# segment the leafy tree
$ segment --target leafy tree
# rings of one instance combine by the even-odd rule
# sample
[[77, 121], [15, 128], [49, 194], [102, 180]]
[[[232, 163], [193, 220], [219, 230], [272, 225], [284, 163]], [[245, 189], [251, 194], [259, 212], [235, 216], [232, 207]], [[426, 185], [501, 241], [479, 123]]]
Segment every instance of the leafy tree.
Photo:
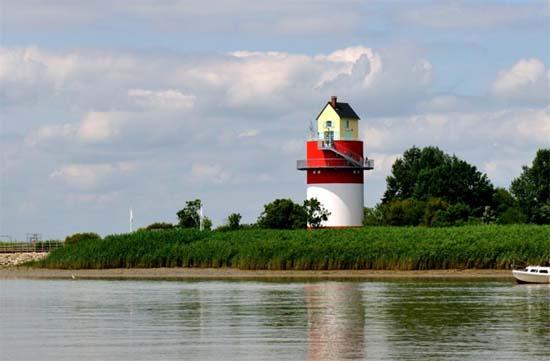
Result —
[[528, 218], [530, 222], [542, 224], [550, 223], [550, 216], [548, 216], [547, 207], [550, 207], [550, 148], [545, 149], [539, 149], [532, 163], [531, 167], [524, 166], [521, 175], [512, 181], [511, 188], [511, 193], [516, 197], [519, 207]]
[[177, 216], [179, 220], [178, 226], [184, 228], [200, 228], [200, 210], [202, 206], [202, 203], [200, 199], [196, 199], [194, 200], [186, 202], [186, 207], [177, 212]]
[[451, 204], [458, 203], [463, 203], [469, 206], [474, 214], [481, 215], [485, 206], [492, 204], [493, 187], [486, 175], [479, 172], [476, 167], [471, 165], [455, 156], [450, 156], [436, 147], [426, 147], [421, 149], [414, 147], [404, 152], [403, 158], [398, 158], [392, 167], [392, 173], [387, 179], [387, 188], [384, 194], [383, 203], [388, 203], [394, 200], [402, 200], [410, 198], [425, 201], [431, 198], [440, 198]]
[[426, 169], [435, 168], [444, 162], [445, 155], [442, 151], [435, 147], [428, 147], [421, 149], [414, 146], [405, 151], [402, 158], [398, 158], [394, 163], [392, 167], [392, 174], [387, 177], [387, 188], [383, 197], [383, 204], [395, 199], [403, 200], [412, 197], [415, 191], [418, 175], [422, 169]]
[[144, 229], [149, 230], [163, 230], [170, 229], [174, 228], [174, 225], [170, 223], [162, 222], [156, 222], [149, 225]]
[[258, 226], [261, 228], [286, 229], [294, 229], [305, 228], [307, 224], [307, 214], [304, 208], [300, 205], [295, 203], [290, 199], [277, 199], [272, 202], [264, 205], [264, 210], [258, 219]]
[[312, 198], [304, 201], [303, 205], [306, 215], [307, 224], [313, 228], [320, 228], [322, 225], [322, 223], [327, 221], [328, 217], [331, 213], [326, 209], [323, 206], [316, 198]]
[[237, 213], [233, 213], [229, 215], [227, 219], [228, 228], [231, 230], [236, 230], [240, 228], [240, 222], [242, 218], [241, 214]]
[[505, 210], [505, 211], [501, 213], [497, 219], [496, 223], [499, 224], [510, 224], [525, 223], [527, 222], [527, 218], [519, 208], [510, 207]]

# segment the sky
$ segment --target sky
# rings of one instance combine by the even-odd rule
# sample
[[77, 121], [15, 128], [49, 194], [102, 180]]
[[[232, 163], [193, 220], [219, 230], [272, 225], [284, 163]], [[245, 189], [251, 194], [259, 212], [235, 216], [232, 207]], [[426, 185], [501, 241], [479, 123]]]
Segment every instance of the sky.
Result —
[[0, 234], [24, 240], [27, 233], [41, 233], [44, 239], [62, 238], [75, 232], [94, 231], [103, 235], [128, 231], [129, 208], [133, 208], [135, 228], [157, 221], [177, 222], [176, 212], [185, 206], [185, 200], [202, 199], [205, 213], [218, 226], [232, 212], [242, 213], [243, 222], [254, 222], [265, 204], [277, 198], [290, 198], [301, 203], [305, 197], [305, 174], [296, 170], [296, 160], [304, 158], [309, 125], [332, 95], [351, 105], [361, 118], [360, 133], [368, 157], [375, 160], [375, 169], [365, 174], [365, 204], [372, 207], [380, 201], [393, 163], [408, 147], [433, 145], [472, 164], [487, 175], [495, 186], [507, 187], [533, 159], [537, 149], [550, 146], [550, 1], [365, 1], [149, 0], [72, 1], [0, 0]]

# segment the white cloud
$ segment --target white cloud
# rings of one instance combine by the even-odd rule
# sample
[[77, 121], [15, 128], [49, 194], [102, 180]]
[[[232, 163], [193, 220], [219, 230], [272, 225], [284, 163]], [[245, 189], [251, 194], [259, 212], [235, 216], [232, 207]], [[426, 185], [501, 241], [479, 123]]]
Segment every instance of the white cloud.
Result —
[[80, 206], [84, 204], [90, 204], [100, 206], [111, 204], [118, 200], [120, 193], [116, 191], [112, 192], [92, 193], [85, 192], [71, 193], [66, 193], [65, 200], [68, 205], [76, 206]]
[[136, 164], [131, 162], [120, 162], [116, 163], [76, 164], [70, 164], [64, 165], [54, 170], [50, 175], [50, 179], [61, 181], [72, 189], [82, 191], [90, 191], [99, 189], [108, 186], [112, 186], [115, 182], [117, 177], [132, 172], [136, 170]]
[[548, 107], [543, 109], [533, 110], [523, 113], [516, 117], [512, 118], [508, 125], [512, 132], [516, 133], [519, 138], [526, 142], [538, 144], [542, 147], [548, 147], [550, 144], [550, 107]]
[[0, 98], [6, 105], [16, 104], [22, 101], [34, 101], [38, 95], [50, 93], [53, 87], [47, 81], [47, 66], [41, 62], [33, 58], [32, 54], [34, 48], [10, 49], [0, 48], [0, 82], [2, 85], [0, 88]]
[[256, 129], [251, 129], [249, 130], [243, 131], [238, 134], [238, 137], [241, 138], [254, 137], [261, 133], [260, 132], [260, 131]]
[[525, 148], [543, 147], [548, 146], [548, 139], [550, 139], [550, 108], [538, 109], [509, 110], [503, 111], [431, 113], [419, 115], [383, 118], [370, 118], [363, 133], [367, 143], [367, 148], [376, 151], [393, 149], [398, 150], [405, 149], [415, 144], [420, 146], [429, 145], [437, 145], [472, 150], [478, 147], [491, 147], [495, 146]]
[[[173, 141], [181, 131], [194, 129], [201, 121], [193, 117], [182, 120], [178, 118], [185, 114], [187, 105], [170, 107], [165, 104], [157, 104], [142, 111], [93, 111], [85, 113], [80, 121], [76, 123], [55, 124], [42, 126], [28, 135], [25, 140], [27, 145], [32, 147], [37, 146], [44, 148], [60, 149], [68, 144], [75, 146], [88, 145], [95, 145], [99, 147], [103, 147], [108, 144], [114, 145], [124, 143], [145, 145]], [[193, 138], [187, 135], [186, 141]], [[187, 99], [182, 102], [187, 103]], [[169, 109], [169, 113], [164, 112]]]
[[[243, 33], [248, 34], [253, 33], [266, 35], [291, 33], [296, 34], [342, 33], [350, 31], [359, 25], [358, 4], [351, 3], [346, 6], [336, 6], [331, 2], [302, 3], [289, 0], [280, 0], [276, 2], [270, 2], [250, 0], [225, 1], [221, 0], [205, 0], [198, 2], [183, 0], [161, 1], [133, 0], [131, 6], [125, 0], [97, 0], [89, 2], [78, 2], [63, 0], [51, 0], [47, 2], [36, 0], [6, 0], [3, 9], [6, 15], [2, 18], [7, 25], [22, 28], [44, 29], [66, 31], [70, 29], [87, 27], [121, 19], [129, 19], [140, 23], [142, 27], [171, 32], [185, 32], [191, 30], [202, 33], [222, 32]], [[265, 26], [268, 20], [270, 26]]]
[[383, 183], [388, 175], [391, 173], [392, 166], [396, 159], [403, 154], [381, 153], [376, 152], [367, 153], [368, 158], [374, 160], [375, 164], [374, 169], [370, 171], [366, 172], [366, 176], [367, 182], [374, 180]]
[[524, 102], [547, 104], [550, 102], [550, 69], [539, 59], [532, 58], [530, 59], [523, 59], [514, 64], [511, 68], [500, 71], [497, 77], [492, 85], [491, 92], [494, 96], [508, 100], [512, 100]]
[[[281, 52], [255, 52], [239, 51], [224, 55], [215, 55], [203, 58], [194, 58], [173, 56], [155, 57], [133, 54], [80, 51], [62, 52], [48, 51], [35, 47], [5, 48], [0, 51], [0, 79], [4, 83], [0, 97], [12, 103], [23, 105], [38, 102], [70, 107], [72, 111], [119, 112], [138, 111], [165, 112], [190, 111], [227, 114], [228, 108], [249, 114], [268, 111], [274, 114], [284, 114], [296, 104], [314, 104], [314, 100], [331, 93], [362, 100], [374, 112], [391, 113], [409, 105], [425, 92], [431, 81], [431, 63], [413, 54], [400, 49], [397, 53], [385, 49], [383, 53], [364, 46], [355, 46], [336, 50], [327, 54], [310, 55]], [[105, 137], [116, 129], [107, 128], [113, 122], [105, 120], [102, 132], [98, 137]], [[400, 101], [396, 107], [396, 96]]]
[[33, 132], [25, 138], [25, 143], [30, 146], [35, 146], [41, 144], [47, 144], [53, 141], [53, 142], [61, 140], [64, 138], [72, 138], [75, 133], [75, 128], [73, 124], [57, 124], [41, 126], [37, 130]]
[[419, 112], [426, 113], [441, 113], [459, 111], [457, 112], [462, 112], [465, 110], [470, 110], [474, 109], [479, 108], [479, 104], [475, 104], [475, 100], [465, 97], [452, 94], [440, 94], [421, 101], [417, 104], [416, 108]]
[[191, 174], [195, 181], [208, 183], [219, 184], [226, 183], [232, 180], [233, 176], [220, 165], [216, 164], [194, 163], [191, 169]]
[[372, 49], [361, 46], [356, 46], [334, 51], [326, 56], [319, 56], [318, 59], [326, 60], [338, 64], [342, 64], [342, 68], [337, 71], [333, 69], [329, 69], [323, 73], [320, 80], [317, 85], [321, 86], [326, 83], [336, 79], [338, 76], [343, 75], [351, 76], [355, 65], [363, 57], [367, 58], [368, 69], [366, 70], [366, 74], [362, 80], [362, 85], [365, 87], [371, 87], [375, 77], [381, 73], [383, 69], [381, 56]]
[[170, 109], [175, 110], [189, 110], [193, 108], [195, 101], [195, 96], [183, 93], [177, 90], [170, 89], [159, 91], [155, 91], [140, 89], [130, 89], [128, 92], [128, 96], [136, 101], [136, 103], [146, 108]]
[[90, 112], [85, 116], [80, 125], [77, 134], [80, 139], [86, 143], [94, 143], [103, 142], [113, 138], [121, 131], [121, 121], [125, 119], [125, 114], [109, 112]]
[[521, 156], [524, 154], [508, 154], [506, 158], [496, 159], [481, 164], [480, 171], [485, 172], [490, 179], [496, 181], [498, 186], [508, 187], [512, 179], [519, 175], [522, 166], [525, 165], [525, 159]]

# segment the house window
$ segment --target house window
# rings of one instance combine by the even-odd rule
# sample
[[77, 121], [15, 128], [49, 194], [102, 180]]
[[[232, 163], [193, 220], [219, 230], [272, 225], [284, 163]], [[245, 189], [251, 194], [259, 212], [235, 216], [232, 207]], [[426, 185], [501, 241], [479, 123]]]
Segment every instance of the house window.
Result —
[[345, 120], [345, 128], [348, 129], [349, 129], [349, 120]]
[[332, 126], [332, 121], [328, 120], [330, 121], [326, 121], [326, 123], [325, 127], [327, 128], [331, 128]]

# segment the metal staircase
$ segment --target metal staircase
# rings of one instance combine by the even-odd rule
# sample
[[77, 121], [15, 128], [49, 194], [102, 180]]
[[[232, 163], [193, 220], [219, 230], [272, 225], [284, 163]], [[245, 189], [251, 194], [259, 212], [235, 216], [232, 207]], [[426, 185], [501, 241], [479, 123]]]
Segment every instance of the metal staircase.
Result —
[[343, 158], [350, 163], [355, 166], [359, 168], [363, 168], [363, 163], [362, 159], [357, 159], [352, 156], [353, 153], [350, 152], [347, 154], [341, 151], [336, 149], [331, 143], [327, 144], [324, 142], [321, 143], [323, 144], [321, 147], [322, 150], [328, 150]]
[[[332, 152], [341, 157], [357, 168], [366, 169], [373, 169], [373, 164], [372, 160], [367, 159], [365, 161], [362, 157], [358, 156], [349, 150], [340, 149], [336, 149], [333, 142], [329, 141], [330, 142], [324, 141], [319, 141], [318, 145], [320, 149], [332, 151]], [[340, 148], [344, 148], [341, 145]]]

